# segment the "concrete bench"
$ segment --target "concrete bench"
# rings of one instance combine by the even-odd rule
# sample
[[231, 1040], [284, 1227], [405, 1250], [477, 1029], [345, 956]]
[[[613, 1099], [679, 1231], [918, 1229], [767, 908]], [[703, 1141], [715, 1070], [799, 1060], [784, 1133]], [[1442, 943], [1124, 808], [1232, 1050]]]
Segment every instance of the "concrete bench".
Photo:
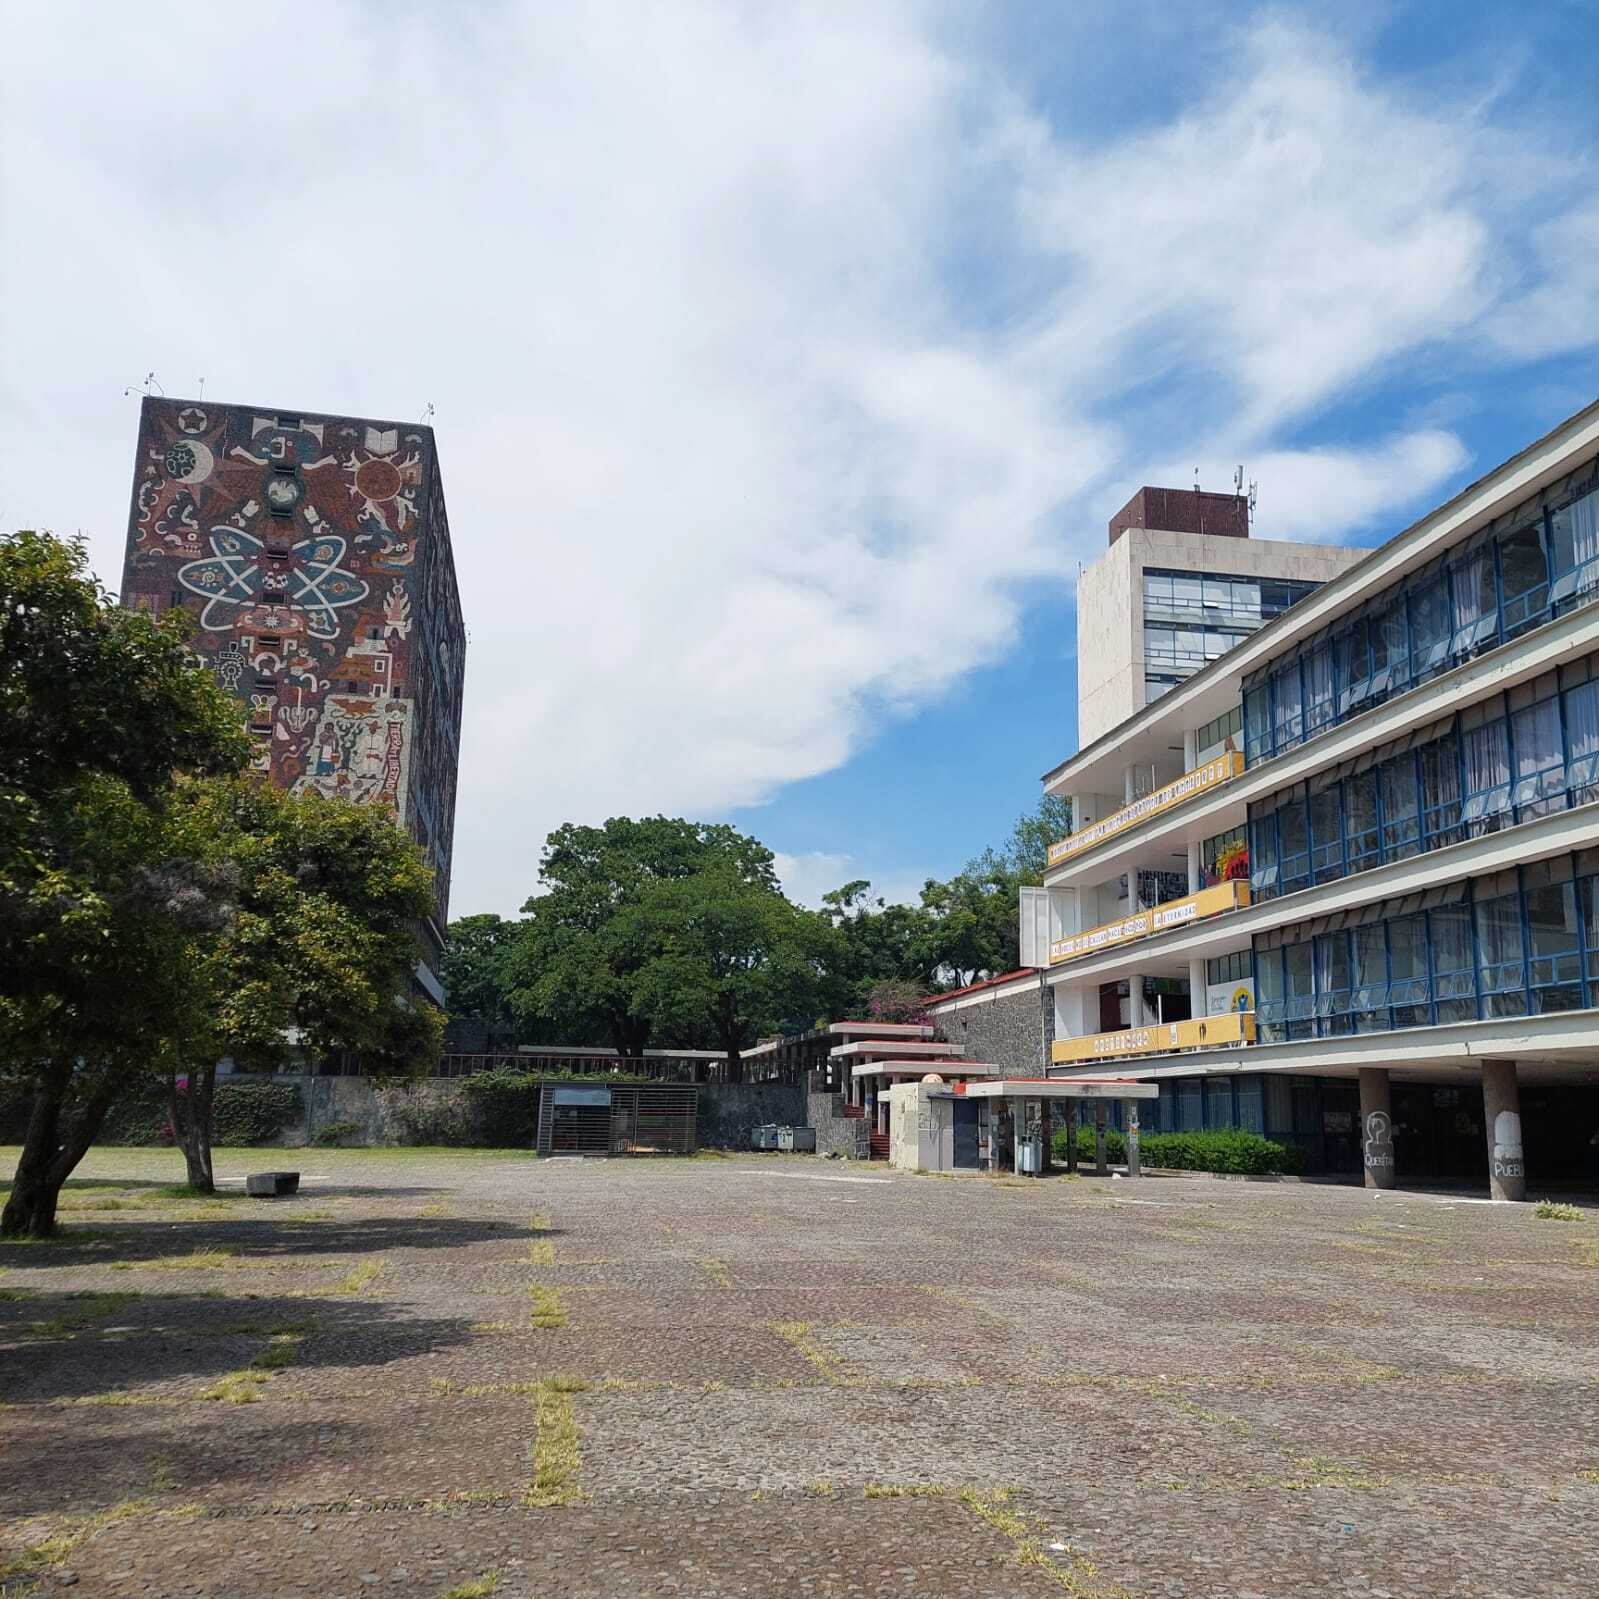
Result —
[[275, 1197], [298, 1193], [300, 1173], [296, 1171], [274, 1171], [252, 1174], [246, 1176], [246, 1195], [253, 1197]]

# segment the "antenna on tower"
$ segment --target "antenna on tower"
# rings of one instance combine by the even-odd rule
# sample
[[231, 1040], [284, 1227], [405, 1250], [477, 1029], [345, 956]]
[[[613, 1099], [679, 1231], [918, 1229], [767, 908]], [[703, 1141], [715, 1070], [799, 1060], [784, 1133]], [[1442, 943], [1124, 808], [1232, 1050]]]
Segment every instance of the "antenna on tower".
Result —
[[425, 407], [421, 420], [422, 425], [429, 424], [435, 413], [435, 407], [432, 402], [428, 402]]
[[1258, 481], [1250, 480], [1248, 487], [1248, 495], [1247, 504], [1249, 524], [1252, 528], [1254, 524], [1258, 492]]
[[1200, 470], [1197, 464], [1194, 468], [1194, 490], [1196, 493], [1201, 492], [1200, 487]]
[[203, 394], [205, 379], [203, 376], [199, 378], [199, 389], [198, 398], [203, 401]]
[[144, 395], [149, 398], [152, 386], [164, 397], [165, 393], [164, 388], [157, 382], [154, 372], [149, 371], [142, 385], [128, 385], [123, 392], [124, 397], [134, 392], [136, 388], [141, 388]]
[[1244, 469], [1241, 463], [1235, 468], [1234, 481], [1234, 488], [1235, 496], [1241, 497], [1243, 491]]

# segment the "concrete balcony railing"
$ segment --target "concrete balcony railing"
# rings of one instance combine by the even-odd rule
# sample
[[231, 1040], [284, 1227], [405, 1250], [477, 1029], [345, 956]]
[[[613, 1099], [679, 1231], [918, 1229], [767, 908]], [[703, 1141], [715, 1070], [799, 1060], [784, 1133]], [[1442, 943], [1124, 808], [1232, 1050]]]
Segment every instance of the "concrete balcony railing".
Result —
[[1051, 1061], [1058, 1065], [1142, 1055], [1161, 1055], [1185, 1050], [1252, 1045], [1255, 1040], [1255, 1013], [1237, 1011], [1188, 1020], [1155, 1024], [1107, 1033], [1056, 1040], [1051, 1044]]
[[1052, 966], [1248, 906], [1251, 902], [1249, 884], [1241, 880], [1229, 880], [1181, 898], [1130, 914], [1111, 923], [1052, 941], [1049, 952], [1049, 962]]
[[1231, 750], [1206, 762], [1101, 820], [1073, 832], [1068, 838], [1050, 845], [1047, 864], [1052, 867], [1136, 824], [1175, 807], [1242, 774], [1245, 768], [1244, 756]]

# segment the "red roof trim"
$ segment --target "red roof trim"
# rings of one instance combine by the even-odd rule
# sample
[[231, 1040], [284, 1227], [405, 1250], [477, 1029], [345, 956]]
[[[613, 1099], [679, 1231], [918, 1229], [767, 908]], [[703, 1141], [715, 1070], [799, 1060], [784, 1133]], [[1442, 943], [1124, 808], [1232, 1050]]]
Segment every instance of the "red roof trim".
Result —
[[1036, 976], [1042, 968], [1026, 967], [936, 996], [930, 996], [925, 1002], [927, 1010], [931, 1011], [952, 1000], [1029, 976]]

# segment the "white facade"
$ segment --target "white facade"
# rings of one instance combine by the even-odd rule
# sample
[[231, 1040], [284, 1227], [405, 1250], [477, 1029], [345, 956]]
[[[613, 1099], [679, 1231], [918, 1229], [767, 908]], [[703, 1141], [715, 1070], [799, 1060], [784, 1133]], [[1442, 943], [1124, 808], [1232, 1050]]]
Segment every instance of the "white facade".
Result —
[[[1073, 797], [1075, 829], [1098, 825], [1090, 843], [1058, 845], [1045, 884], [1050, 942], [1135, 919], [1051, 966], [1057, 1060], [1071, 1061], [1070, 1039], [1153, 1023], [1167, 1002], [1200, 1017], [1244, 1009], [1255, 1040], [1224, 1047], [1118, 1056], [1118, 1069], [1155, 1079], [1274, 1074], [1360, 1079], [1362, 1112], [1405, 1082], [1492, 1091], [1495, 1124], [1519, 1086], [1564, 1093], [1580, 1118], [1589, 1092], [1599, 1139], [1599, 634], [1599, 405], [1593, 406], [1372, 552], [1316, 551], [1297, 571], [1331, 575], [1325, 586], [1153, 703], [1127, 712], [1142, 661], [1109, 662], [1114, 608], [1136, 635], [1142, 565], [1177, 566], [1185, 545], [1225, 546], [1199, 557], [1238, 566], [1246, 554], [1295, 547], [1128, 531], [1081, 585], [1079, 658], [1110, 665], [1084, 692], [1085, 748], [1045, 777], [1047, 791]], [[1138, 937], [1140, 872], [1204, 894], [1205, 915]], [[1202, 729], [1235, 712], [1244, 726], [1215, 781], [1172, 784], [1203, 765]], [[1247, 889], [1214, 914], [1217, 852], [1233, 836], [1249, 849]], [[1493, 1156], [1493, 1179], [1516, 1188], [1521, 1158]], [[1095, 740], [1095, 719], [1119, 709], [1122, 719]], [[1132, 795], [1153, 792], [1133, 817], [1121, 817]]]

